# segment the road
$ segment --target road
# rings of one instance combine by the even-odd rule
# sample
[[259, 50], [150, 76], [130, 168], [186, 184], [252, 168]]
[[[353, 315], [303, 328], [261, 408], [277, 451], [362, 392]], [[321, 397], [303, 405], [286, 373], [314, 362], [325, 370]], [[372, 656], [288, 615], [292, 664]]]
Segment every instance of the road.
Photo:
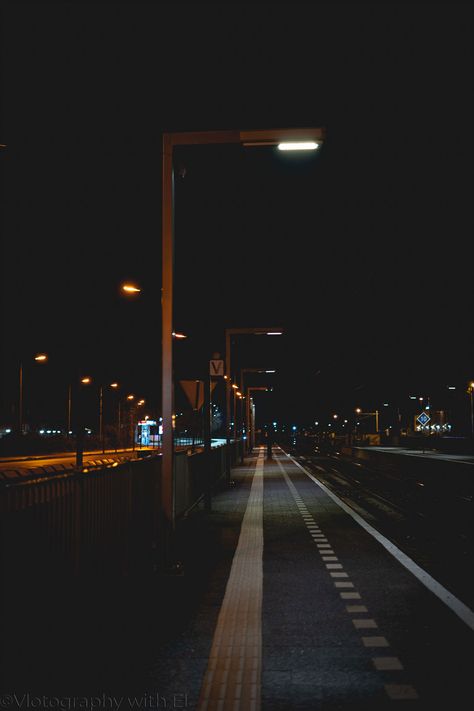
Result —
[[311, 452], [305, 447], [293, 450], [292, 454], [319, 480], [421, 567], [471, 609], [474, 605], [474, 576], [472, 564], [474, 548], [474, 475], [470, 478], [461, 473], [457, 464], [446, 461], [445, 468], [441, 474], [427, 467], [418, 467], [416, 462], [406, 467], [406, 459], [398, 469], [356, 461], [339, 454], [324, 454], [313, 446]]

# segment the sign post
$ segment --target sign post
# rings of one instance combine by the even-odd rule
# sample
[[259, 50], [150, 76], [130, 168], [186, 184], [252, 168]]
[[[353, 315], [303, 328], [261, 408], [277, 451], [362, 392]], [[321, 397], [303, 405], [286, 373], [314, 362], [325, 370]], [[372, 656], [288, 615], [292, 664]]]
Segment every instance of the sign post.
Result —
[[[420, 424], [421, 428], [425, 427], [431, 419], [429, 415], [424, 411], [416, 418]], [[423, 434], [423, 453], [425, 453], [425, 440]], [[429, 435], [429, 428], [428, 430], [428, 437]]]

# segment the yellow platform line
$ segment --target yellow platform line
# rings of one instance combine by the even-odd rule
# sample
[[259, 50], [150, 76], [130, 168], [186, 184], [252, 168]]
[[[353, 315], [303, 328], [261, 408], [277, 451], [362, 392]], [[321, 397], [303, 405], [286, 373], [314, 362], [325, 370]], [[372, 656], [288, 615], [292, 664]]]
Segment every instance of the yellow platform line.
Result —
[[217, 622], [207, 668], [205, 673], [198, 703], [198, 711], [259, 711], [261, 702], [262, 628], [263, 546], [263, 486], [264, 448], [260, 448], [250, 493], [223, 601]]

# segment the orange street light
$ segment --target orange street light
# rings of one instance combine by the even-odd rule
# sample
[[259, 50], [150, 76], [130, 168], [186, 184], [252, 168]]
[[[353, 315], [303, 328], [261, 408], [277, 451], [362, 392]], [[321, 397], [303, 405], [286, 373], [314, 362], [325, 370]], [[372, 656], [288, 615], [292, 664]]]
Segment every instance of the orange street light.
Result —
[[121, 288], [123, 292], [124, 292], [128, 294], [140, 293], [141, 289], [132, 284], [123, 284]]
[[81, 381], [79, 381], [83, 384], [90, 384], [92, 381], [92, 379], [88, 376], [81, 378]]
[[115, 382], [110, 384], [110, 387], [115, 389], [119, 387], [119, 384]]
[[47, 361], [48, 357], [47, 354], [41, 353], [34, 357], [34, 360], [39, 362], [43, 362]]
[[127, 400], [133, 400], [135, 396], [132, 394], [131, 394], [127, 396]]
[[184, 334], [177, 332], [173, 332], [172, 334], [173, 338], [182, 339], [184, 339], [188, 337]]

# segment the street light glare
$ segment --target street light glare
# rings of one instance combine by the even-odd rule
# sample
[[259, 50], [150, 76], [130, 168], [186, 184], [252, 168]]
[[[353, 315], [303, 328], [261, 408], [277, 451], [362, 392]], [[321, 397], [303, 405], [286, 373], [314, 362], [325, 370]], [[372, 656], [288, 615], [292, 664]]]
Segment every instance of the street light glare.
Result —
[[137, 293], [141, 292], [141, 289], [131, 284], [126, 284], [122, 285], [122, 290], [127, 293]]
[[278, 150], [283, 151], [311, 150], [315, 150], [319, 147], [319, 143], [312, 141], [304, 141], [300, 142], [283, 142], [278, 145]]
[[91, 378], [89, 377], [84, 377], [81, 379], [81, 383], [86, 384], [92, 383], [91, 382]]
[[174, 338], [183, 339], [188, 337], [184, 334], [175, 332], [172, 332], [172, 335]]
[[39, 354], [35, 356], [34, 360], [36, 361], [43, 362], [47, 360], [47, 354]]
[[110, 386], [110, 387], [114, 388], [118, 388], [119, 384], [118, 386], [118, 383], [114, 382], [115, 383], [111, 383]]

